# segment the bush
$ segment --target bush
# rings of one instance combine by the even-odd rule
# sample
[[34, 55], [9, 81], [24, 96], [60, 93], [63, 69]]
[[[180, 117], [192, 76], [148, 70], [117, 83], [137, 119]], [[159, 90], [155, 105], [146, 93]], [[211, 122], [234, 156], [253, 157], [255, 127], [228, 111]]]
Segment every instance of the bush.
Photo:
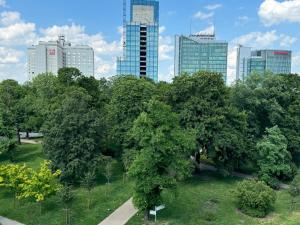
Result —
[[250, 216], [257, 217], [265, 217], [273, 208], [274, 204], [276, 200], [276, 193], [262, 181], [250, 180], [246, 180], [239, 183], [235, 192], [239, 209], [244, 213]]

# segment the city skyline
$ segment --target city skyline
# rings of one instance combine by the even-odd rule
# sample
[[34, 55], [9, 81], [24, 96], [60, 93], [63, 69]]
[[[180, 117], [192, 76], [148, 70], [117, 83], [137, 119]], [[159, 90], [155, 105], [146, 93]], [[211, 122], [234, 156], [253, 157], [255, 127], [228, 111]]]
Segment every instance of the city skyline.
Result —
[[[0, 80], [10, 78], [23, 82], [27, 79], [26, 72], [26, 48], [40, 40], [44, 41], [55, 40], [58, 34], [64, 33], [67, 39], [76, 44], [87, 44], [95, 48], [95, 74], [96, 78], [116, 75], [116, 57], [122, 54], [121, 32], [122, 22], [122, 0], [108, 1], [89, 1], [89, 4], [81, 0], [74, 2], [66, 0], [61, 4], [56, 0], [39, 4], [32, 0], [24, 2], [13, 0], [7, 0], [0, 8]], [[160, 21], [159, 72], [159, 80], [170, 81], [174, 73], [174, 35], [187, 35], [203, 30], [210, 31], [215, 24], [217, 39], [229, 41], [228, 64], [228, 77], [230, 82], [235, 78], [236, 56], [236, 45], [241, 44], [253, 47], [253, 49], [285, 49], [293, 51], [292, 72], [300, 72], [300, 56], [299, 33], [296, 28], [300, 21], [299, 15], [300, 9], [299, 1], [287, 1], [281, 2], [273, 0], [257, 1], [236, 0], [222, 1], [204, 1], [190, 0], [188, 4], [181, 1], [160, 0]], [[284, 10], [293, 8], [294, 10]], [[274, 13], [270, 13], [271, 8]]]

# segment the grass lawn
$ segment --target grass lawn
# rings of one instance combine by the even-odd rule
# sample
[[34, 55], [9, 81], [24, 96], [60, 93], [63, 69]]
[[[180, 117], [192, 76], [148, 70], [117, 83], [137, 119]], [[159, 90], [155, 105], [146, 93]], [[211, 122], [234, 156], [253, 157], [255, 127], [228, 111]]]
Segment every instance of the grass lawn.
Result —
[[[274, 211], [266, 219], [255, 219], [241, 213], [236, 209], [233, 195], [233, 191], [239, 179], [233, 178], [223, 178], [211, 172], [203, 172], [202, 176], [196, 176], [179, 186], [177, 197], [169, 193], [165, 193], [164, 196], [166, 208], [158, 213], [158, 219], [157, 223], [147, 223], [150, 224], [177, 225], [257, 225], [261, 224], [268, 225], [300, 225], [300, 205], [292, 212], [290, 212], [290, 198], [286, 190], [277, 192], [277, 200]], [[145, 224], [143, 221], [143, 215], [138, 215], [128, 222], [128, 225], [140, 225]], [[212, 210], [214, 216], [210, 216], [203, 212], [203, 208], [206, 213], [209, 206]], [[212, 221], [208, 221], [211, 217]]]
[[[92, 205], [90, 210], [87, 209], [87, 191], [79, 187], [74, 189], [74, 200], [71, 207], [71, 225], [94, 225], [98, 224], [112, 212], [132, 196], [132, 184], [129, 182], [123, 185], [123, 174], [121, 164], [117, 163], [115, 166], [111, 184], [106, 186], [104, 177], [99, 177], [97, 186], [92, 193]], [[51, 197], [43, 204], [42, 215], [40, 215], [38, 203], [23, 201], [19, 202], [16, 208], [13, 207], [13, 196], [8, 190], [0, 189], [0, 215], [13, 219], [26, 224], [27, 225], [60, 225], [64, 224], [65, 215], [59, 197], [55, 196]], [[24, 163], [34, 168], [38, 168], [40, 163], [44, 158], [41, 145], [23, 145], [19, 147], [16, 157], [16, 163]], [[0, 163], [7, 163], [8, 161], [5, 157], [0, 158]]]

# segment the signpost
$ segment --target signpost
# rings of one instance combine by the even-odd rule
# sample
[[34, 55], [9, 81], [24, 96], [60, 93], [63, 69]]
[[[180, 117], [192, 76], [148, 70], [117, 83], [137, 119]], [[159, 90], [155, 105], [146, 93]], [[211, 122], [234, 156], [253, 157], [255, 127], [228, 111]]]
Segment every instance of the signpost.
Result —
[[149, 214], [150, 212], [150, 216], [151, 215], [155, 216], [155, 223], [157, 219], [157, 212], [165, 208], [165, 205], [161, 205], [159, 206], [155, 206], [155, 210], [150, 210]]

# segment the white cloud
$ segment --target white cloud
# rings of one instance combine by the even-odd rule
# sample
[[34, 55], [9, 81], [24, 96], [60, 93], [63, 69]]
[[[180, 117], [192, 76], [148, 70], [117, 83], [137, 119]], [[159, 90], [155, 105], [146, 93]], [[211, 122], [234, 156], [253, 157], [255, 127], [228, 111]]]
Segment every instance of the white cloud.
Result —
[[246, 24], [250, 21], [250, 18], [247, 16], [239, 16], [237, 19], [236, 23], [235, 21], [235, 26], [242, 26]]
[[26, 23], [20, 22], [22, 23], [18, 23], [10, 25], [6, 27], [0, 27], [0, 45], [27, 45], [31, 43], [33, 42], [30, 40], [35, 40], [36, 36], [35, 31], [35, 24], [33, 23]]
[[0, 47], [0, 64], [10, 64], [19, 63], [21, 59], [22, 55], [23, 57], [23, 52], [13, 49], [4, 47]]
[[0, 0], [0, 7], [5, 7], [6, 5], [6, 0]]
[[297, 38], [296, 37], [292, 37], [287, 35], [281, 35], [280, 39], [281, 37], [280, 46], [283, 47], [289, 47], [297, 41]]
[[160, 26], [159, 28], [159, 32], [160, 34], [164, 32], [165, 32], [166, 28], [165, 26]]
[[214, 12], [205, 13], [201, 11], [198, 11], [195, 15], [194, 13], [194, 18], [196, 19], [205, 20], [210, 18], [214, 16]]
[[21, 20], [21, 16], [19, 12], [13, 11], [5, 11], [0, 14], [0, 25], [7, 26], [17, 23], [23, 22]]
[[264, 0], [259, 9], [258, 14], [261, 20], [264, 24], [264, 25], [269, 26], [276, 24], [278, 24], [284, 22], [300, 22], [300, 1], [298, 0], [286, 0], [282, 1], [272, 0]]
[[211, 25], [209, 26], [203, 30], [197, 33], [198, 34], [214, 34], [215, 33], [215, 29], [214, 25]]
[[174, 42], [174, 38], [171, 36], [164, 36], [160, 35], [159, 38], [159, 59], [160, 61], [167, 60], [173, 60]]
[[222, 4], [213, 4], [205, 6], [206, 9], [209, 10], [215, 10], [222, 7]]

